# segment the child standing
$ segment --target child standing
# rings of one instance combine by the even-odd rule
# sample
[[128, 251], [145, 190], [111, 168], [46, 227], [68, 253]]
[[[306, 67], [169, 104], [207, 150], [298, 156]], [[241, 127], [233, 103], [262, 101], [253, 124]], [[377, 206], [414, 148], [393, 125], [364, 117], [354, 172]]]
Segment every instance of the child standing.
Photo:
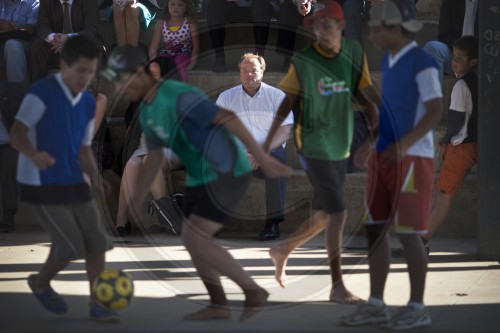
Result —
[[93, 201], [90, 188], [84, 180], [83, 173], [89, 176], [93, 185], [104, 184], [100, 181], [97, 167], [93, 157], [91, 146], [96, 102], [86, 89], [96, 71], [101, 50], [92, 40], [82, 35], [68, 38], [61, 51], [60, 73], [35, 83], [23, 100], [11, 131], [12, 145], [20, 152], [17, 179], [20, 184], [21, 195], [20, 200], [26, 202], [45, 229], [50, 233], [52, 242], [50, 254], [38, 274], [30, 275], [27, 281], [34, 295], [47, 310], [57, 314], [64, 314], [68, 310], [65, 301], [50, 286], [52, 279], [72, 260], [85, 259], [88, 278], [91, 289], [90, 316], [95, 319], [103, 321], [113, 321], [118, 319], [117, 315], [101, 307], [94, 299], [92, 292], [92, 285], [97, 276], [103, 271], [105, 264], [105, 252], [110, 250], [113, 246], [100, 219], [99, 213]]
[[163, 147], [168, 146], [181, 159], [186, 171], [184, 206], [185, 219], [182, 229], [182, 239], [203, 282], [209, 292], [210, 306], [186, 316], [186, 320], [226, 319], [230, 317], [230, 312], [220, 276], [227, 276], [242, 288], [245, 295], [244, 309], [240, 317], [241, 321], [248, 319], [265, 304], [269, 294], [259, 286], [229, 253], [213, 239], [227, 221], [231, 212], [248, 187], [252, 169], [245, 151], [235, 136], [248, 148], [267, 176], [276, 178], [290, 175], [291, 169], [266, 154], [234, 113], [218, 107], [196, 88], [174, 80], [157, 81], [149, 70], [146, 54], [136, 48], [124, 47], [115, 49], [111, 54], [103, 76], [115, 81], [117, 88], [122, 88], [125, 95], [131, 100], [140, 101], [140, 120], [148, 149], [148, 158], [144, 163], [132, 200], [132, 218], [137, 221], [135, 210], [140, 207], [152, 182], [164, 160]]
[[372, 127], [376, 126], [374, 120], [377, 114], [376, 106], [361, 91], [372, 86], [365, 55], [361, 43], [341, 37], [345, 23], [341, 6], [335, 1], [326, 1], [316, 5], [312, 16], [304, 20], [304, 24], [313, 26], [317, 42], [297, 53], [292, 59], [289, 71], [278, 86], [287, 94], [277, 112], [264, 144], [264, 149], [268, 151], [282, 122], [294, 106], [294, 139], [309, 180], [313, 188], [314, 195], [312, 206], [315, 211], [312, 217], [302, 223], [286, 242], [273, 246], [269, 253], [276, 267], [275, 278], [281, 287], [285, 287], [285, 270], [288, 257], [296, 248], [324, 230], [332, 283], [330, 301], [349, 304], [362, 302], [359, 298], [351, 293], [344, 285], [341, 268], [342, 235], [347, 215], [344, 203], [344, 195], [346, 164], [353, 136], [353, 110], [352, 101], [354, 96], [366, 111]]
[[478, 110], [478, 81], [475, 69], [478, 63], [478, 40], [473, 36], [463, 36], [455, 42], [453, 48], [452, 69], [458, 79], [453, 88], [451, 95], [450, 105], [447, 117], [447, 131], [444, 137], [439, 141], [443, 156], [443, 160], [437, 184], [438, 190], [435, 194], [434, 202], [430, 220], [428, 233], [422, 236], [425, 244], [433, 236], [448, 214], [453, 198], [456, 194], [463, 180], [477, 162]]
[[196, 22], [195, 24], [195, 9], [191, 0], [166, 0], [165, 18], [156, 25], [149, 50], [149, 58], [159, 63], [163, 75], [167, 74], [164, 69], [162, 58], [168, 58], [172, 59], [176, 66], [179, 80], [187, 83], [188, 79], [187, 70], [193, 69], [196, 63], [199, 50], [199, 41]]
[[[411, 16], [407, 1], [387, 0], [371, 8], [371, 25], [370, 39], [380, 48], [388, 51], [382, 61], [382, 106], [380, 111], [379, 134], [374, 150], [369, 141], [365, 142], [355, 155], [355, 164], [365, 167], [371, 154], [365, 197], [367, 205], [366, 215], [367, 221], [366, 230], [369, 248], [370, 296], [367, 303], [359, 306], [354, 313], [341, 318], [341, 323], [349, 326], [385, 324], [388, 329], [400, 330], [428, 326], [432, 322], [423, 301], [427, 268], [427, 256], [420, 236], [426, 232], [429, 219], [434, 173], [434, 152], [432, 128], [439, 123], [442, 111], [442, 94], [437, 63], [413, 40], [413, 34], [422, 29], [422, 23]], [[385, 286], [390, 267], [389, 237], [386, 232], [392, 223], [405, 251], [411, 289], [409, 302], [390, 318], [383, 299]]]

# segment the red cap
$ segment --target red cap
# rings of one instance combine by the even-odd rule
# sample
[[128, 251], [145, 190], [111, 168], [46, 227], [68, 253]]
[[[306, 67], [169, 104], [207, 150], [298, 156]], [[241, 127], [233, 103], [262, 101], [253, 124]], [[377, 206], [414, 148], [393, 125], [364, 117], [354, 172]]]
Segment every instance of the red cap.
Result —
[[344, 20], [344, 14], [342, 8], [338, 2], [334, 1], [329, 1], [322, 3], [317, 3], [312, 14], [308, 16], [304, 19], [303, 24], [307, 26], [313, 25], [314, 21], [320, 19], [334, 19], [339, 21]]

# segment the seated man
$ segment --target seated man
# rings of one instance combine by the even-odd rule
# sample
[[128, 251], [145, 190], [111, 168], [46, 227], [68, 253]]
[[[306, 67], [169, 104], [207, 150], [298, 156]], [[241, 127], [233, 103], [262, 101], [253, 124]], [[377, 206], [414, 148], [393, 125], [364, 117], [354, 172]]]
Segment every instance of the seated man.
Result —
[[28, 0], [24, 1], [16, 0], [0, 0], [0, 32], [19, 32], [24, 31], [24, 34], [17, 38], [0, 39], [0, 60], [6, 71], [6, 81], [28, 84], [29, 82], [27, 67], [27, 61], [29, 54], [31, 45], [31, 41], [37, 21], [39, 2], [38, 0]]
[[[235, 112], [253, 136], [257, 143], [262, 144], [274, 119], [275, 114], [285, 95], [281, 90], [268, 85], [262, 81], [266, 65], [264, 58], [258, 55], [247, 53], [240, 58], [239, 64], [241, 85], [232, 88], [221, 93], [218, 98], [216, 104], [221, 107]], [[260, 169], [258, 164], [249, 152], [248, 157], [253, 168], [255, 177], [264, 178], [266, 191], [266, 224], [264, 229], [259, 235], [260, 240], [274, 240], [280, 236], [279, 225], [284, 219], [284, 206], [286, 187], [286, 178], [280, 178], [272, 179], [265, 176]], [[288, 139], [293, 121], [291, 112], [280, 128], [271, 147], [271, 155], [283, 162], [286, 160], [285, 145]]]
[[64, 43], [69, 36], [81, 34], [91, 38], [102, 45], [102, 42], [97, 30], [97, 26], [99, 19], [99, 15], [97, 1], [79, 0], [40, 0], [40, 5], [38, 15], [38, 22], [35, 39], [33, 41], [31, 55], [32, 83], [46, 76], [51, 68], [59, 68], [59, 54]]

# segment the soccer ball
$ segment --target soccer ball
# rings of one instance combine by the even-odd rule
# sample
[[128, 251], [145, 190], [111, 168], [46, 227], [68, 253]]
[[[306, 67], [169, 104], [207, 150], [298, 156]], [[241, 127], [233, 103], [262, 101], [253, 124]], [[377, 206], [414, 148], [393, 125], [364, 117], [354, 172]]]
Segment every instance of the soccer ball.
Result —
[[129, 305], [133, 297], [134, 289], [133, 282], [129, 274], [123, 271], [116, 269], [109, 269], [102, 272], [96, 279], [93, 284], [93, 289], [97, 302], [102, 306], [111, 311], [121, 310]]

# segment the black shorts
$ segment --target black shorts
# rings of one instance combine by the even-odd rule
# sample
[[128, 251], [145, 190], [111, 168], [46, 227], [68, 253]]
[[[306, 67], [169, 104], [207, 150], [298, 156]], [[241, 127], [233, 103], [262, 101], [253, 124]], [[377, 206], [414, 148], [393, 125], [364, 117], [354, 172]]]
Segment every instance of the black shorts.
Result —
[[201, 217], [220, 223], [226, 223], [230, 215], [234, 215], [234, 209], [236, 205], [246, 192], [248, 187], [253, 173], [248, 173], [242, 176], [235, 177], [231, 174], [227, 174], [221, 175], [219, 179], [211, 183], [195, 187], [188, 187], [185, 189], [184, 204], [184, 215], [189, 218], [190, 214], [195, 214]]
[[331, 161], [305, 158], [301, 157], [303, 163], [309, 180], [313, 188], [313, 201], [312, 208], [315, 210], [320, 210], [330, 214], [333, 213], [339, 213], [345, 210], [344, 197], [346, 166], [346, 160], [336, 161]]

